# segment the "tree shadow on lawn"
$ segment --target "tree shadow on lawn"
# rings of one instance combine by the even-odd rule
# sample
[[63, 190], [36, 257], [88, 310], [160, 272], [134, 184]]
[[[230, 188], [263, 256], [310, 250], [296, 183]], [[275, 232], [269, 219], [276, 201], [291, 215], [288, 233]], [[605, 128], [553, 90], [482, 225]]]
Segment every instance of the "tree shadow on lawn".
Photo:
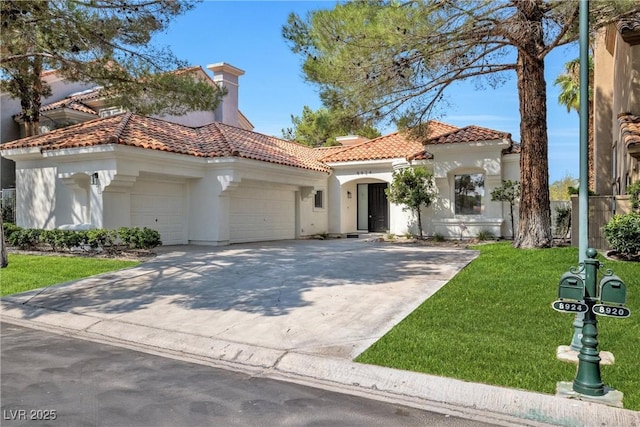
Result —
[[[64, 312], [92, 315], [106, 318], [149, 308], [157, 301], [191, 310], [227, 311], [232, 310], [268, 316], [286, 315], [296, 308], [313, 305], [314, 301], [305, 299], [305, 295], [320, 288], [336, 287], [336, 295], [347, 287], [389, 284], [403, 287], [409, 280], [415, 287], [415, 280], [446, 281], [475, 257], [477, 252], [469, 250], [338, 240], [321, 241], [288, 241], [244, 244], [213, 248], [189, 246], [164, 248], [159, 256], [136, 267], [16, 295], [5, 299], [28, 306]], [[39, 317], [40, 311], [25, 310], [25, 318]], [[393, 298], [393, 290], [386, 289], [389, 298]]]

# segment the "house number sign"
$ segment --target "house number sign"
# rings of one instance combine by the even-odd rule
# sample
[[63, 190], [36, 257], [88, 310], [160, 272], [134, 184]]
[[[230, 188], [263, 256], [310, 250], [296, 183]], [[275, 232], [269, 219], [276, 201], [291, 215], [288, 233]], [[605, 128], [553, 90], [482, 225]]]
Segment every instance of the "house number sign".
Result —
[[368, 175], [373, 173], [373, 172], [369, 170], [370, 171], [356, 171], [356, 174], [359, 175]]

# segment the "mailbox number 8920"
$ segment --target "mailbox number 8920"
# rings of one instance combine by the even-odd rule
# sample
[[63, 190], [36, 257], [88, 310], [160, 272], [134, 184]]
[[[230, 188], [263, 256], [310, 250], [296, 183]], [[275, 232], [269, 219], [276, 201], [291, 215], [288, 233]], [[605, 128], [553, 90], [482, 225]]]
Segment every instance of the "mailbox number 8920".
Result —
[[603, 305], [596, 305], [593, 309], [594, 313], [597, 314], [605, 315], [616, 317], [626, 317], [630, 314], [628, 309], [624, 307], [614, 307]]

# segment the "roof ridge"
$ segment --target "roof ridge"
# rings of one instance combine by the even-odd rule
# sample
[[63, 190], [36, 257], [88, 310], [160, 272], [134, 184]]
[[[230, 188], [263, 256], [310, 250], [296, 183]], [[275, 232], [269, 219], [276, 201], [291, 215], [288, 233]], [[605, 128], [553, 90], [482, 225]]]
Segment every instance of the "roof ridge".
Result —
[[469, 125], [462, 129], [473, 127], [473, 128], [485, 130], [505, 135], [512, 135], [508, 132], [506, 132], [494, 129], [476, 125]]
[[108, 142], [117, 144], [121, 142], [121, 136], [128, 123], [134, 114], [133, 112], [128, 112], [123, 114], [122, 120], [116, 129], [113, 135], [109, 136], [107, 139]]

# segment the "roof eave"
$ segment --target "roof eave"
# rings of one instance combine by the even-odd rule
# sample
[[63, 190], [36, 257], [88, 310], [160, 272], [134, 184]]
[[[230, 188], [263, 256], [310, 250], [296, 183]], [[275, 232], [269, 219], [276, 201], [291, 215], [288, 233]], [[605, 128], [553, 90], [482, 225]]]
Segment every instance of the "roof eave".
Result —
[[24, 147], [22, 148], [4, 149], [0, 150], [0, 154], [5, 158], [15, 161], [22, 160], [28, 160], [42, 158], [41, 147]]

